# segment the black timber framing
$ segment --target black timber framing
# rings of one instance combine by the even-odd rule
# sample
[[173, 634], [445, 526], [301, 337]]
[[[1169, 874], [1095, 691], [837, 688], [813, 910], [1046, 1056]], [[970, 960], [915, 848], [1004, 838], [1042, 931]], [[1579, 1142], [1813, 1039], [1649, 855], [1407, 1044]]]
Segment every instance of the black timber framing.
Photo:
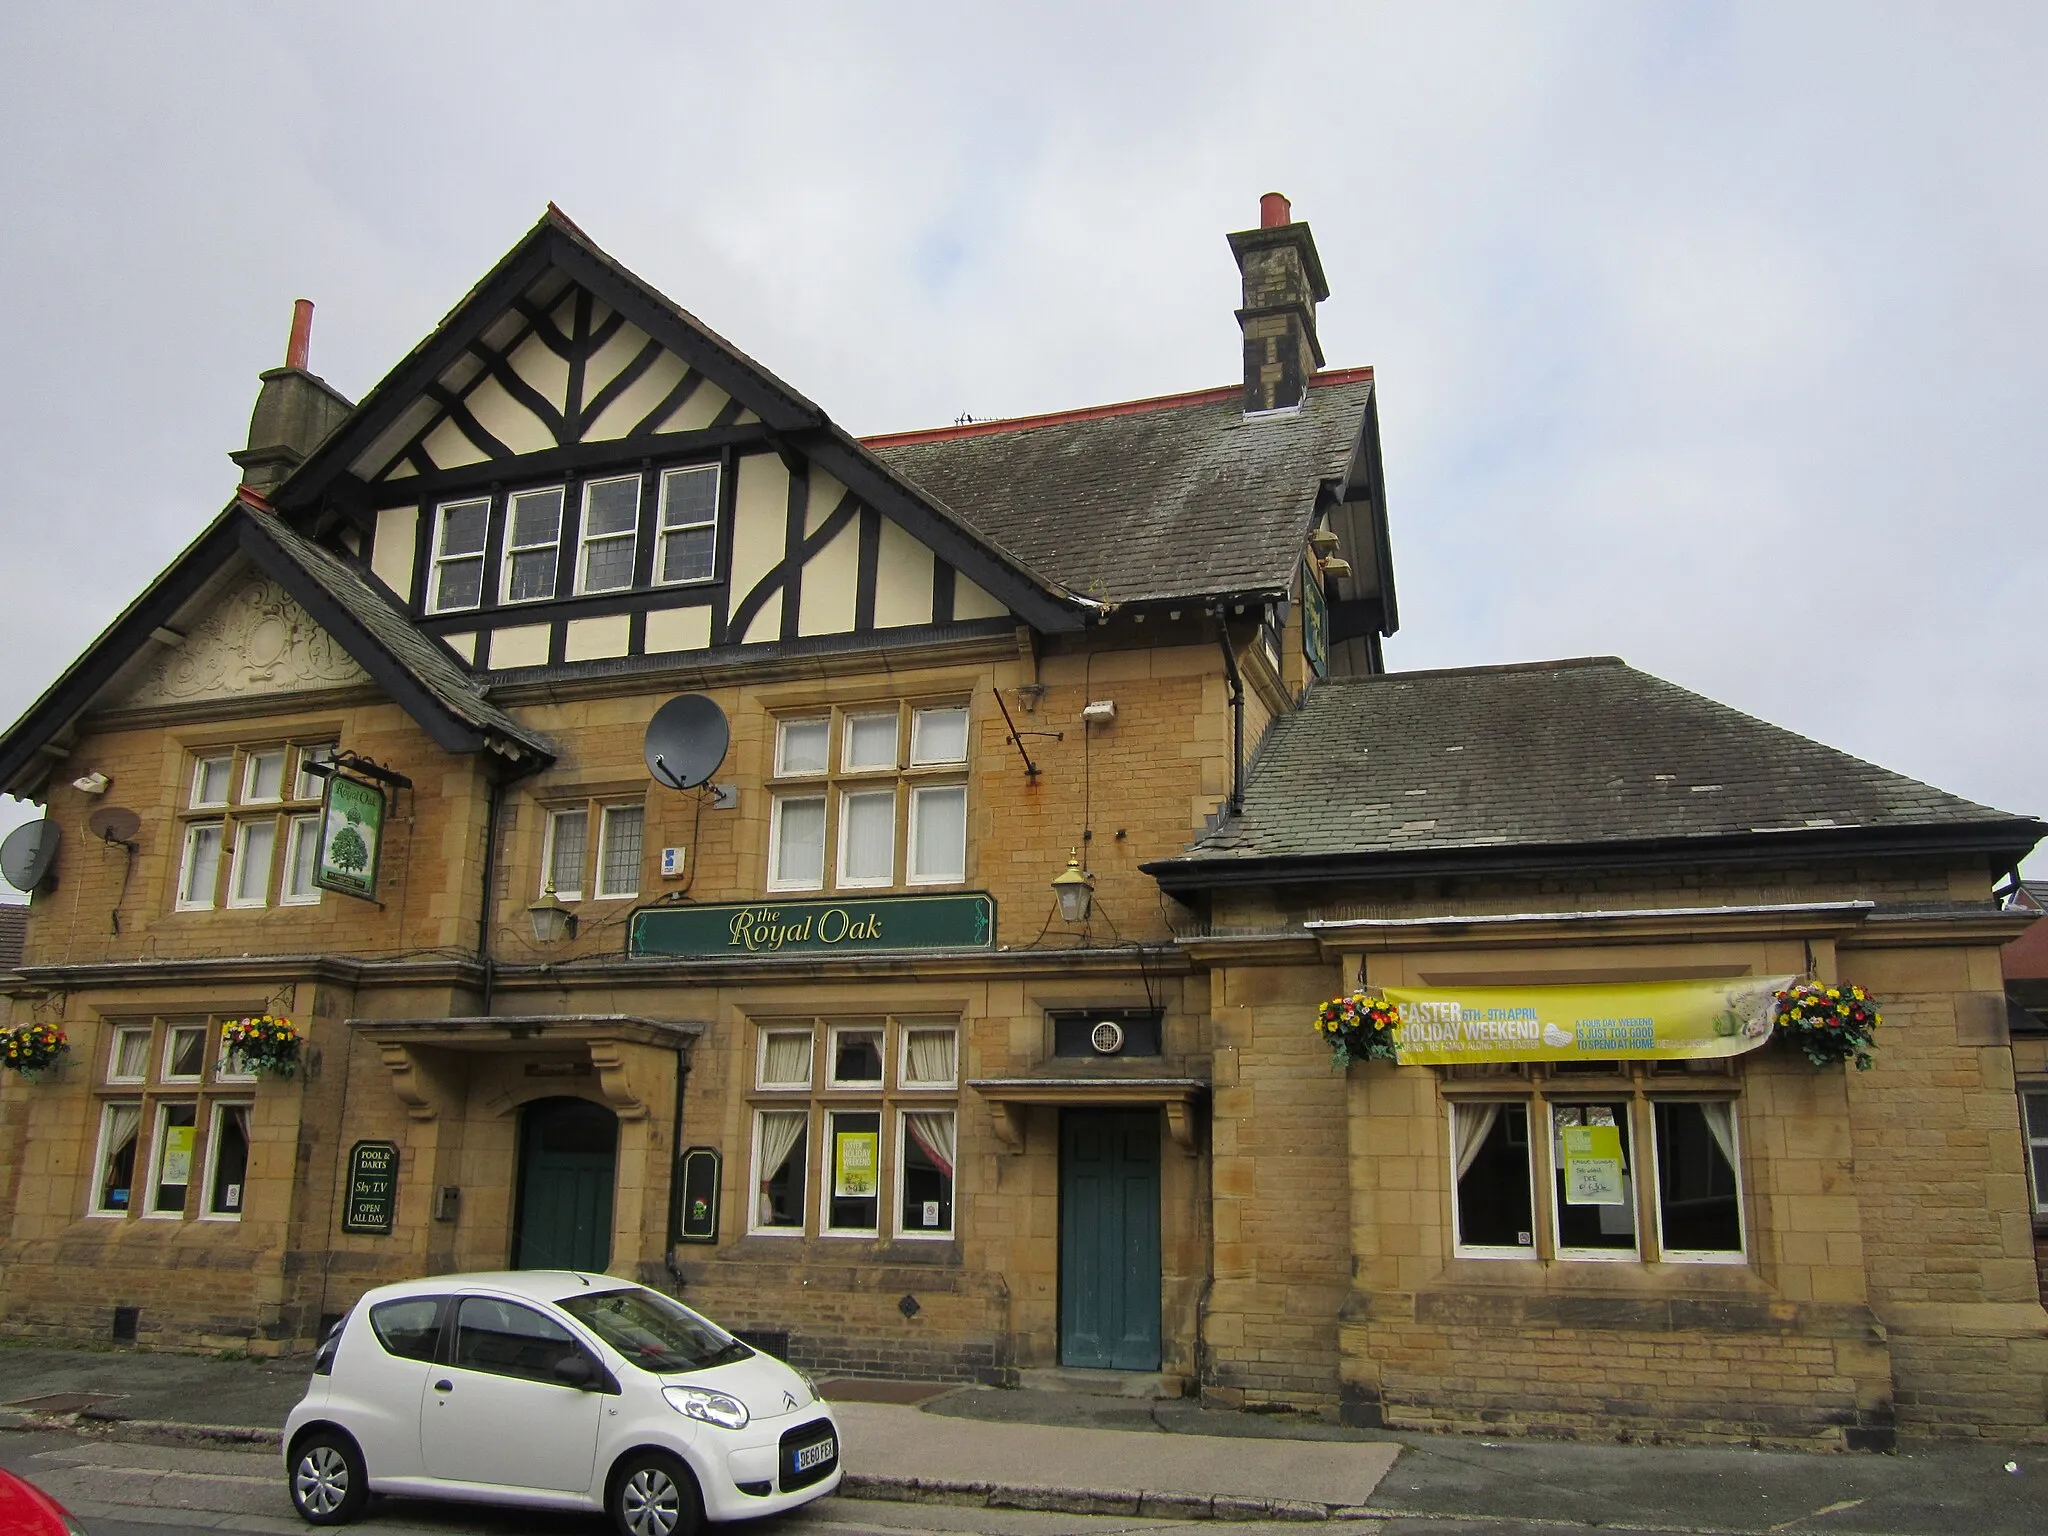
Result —
[[351, 512], [371, 513], [413, 499], [440, 501], [476, 494], [509, 478], [543, 480], [555, 476], [658, 460], [665, 466], [691, 461], [711, 462], [723, 447], [768, 444], [771, 434], [763, 424], [750, 423], [685, 432], [578, 443], [522, 455], [508, 462], [488, 461], [399, 479], [365, 483], [352, 480], [335, 488], [337, 497], [346, 501]]

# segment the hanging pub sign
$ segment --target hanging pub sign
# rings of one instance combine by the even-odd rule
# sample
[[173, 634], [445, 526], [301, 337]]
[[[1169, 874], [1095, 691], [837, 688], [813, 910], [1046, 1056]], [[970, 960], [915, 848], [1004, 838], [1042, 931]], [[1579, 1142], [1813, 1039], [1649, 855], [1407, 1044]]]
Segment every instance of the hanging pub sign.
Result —
[[1328, 640], [1328, 610], [1326, 597], [1315, 576], [1304, 561], [1301, 573], [1301, 583], [1303, 595], [1303, 620], [1302, 641], [1305, 658], [1314, 676], [1320, 678], [1327, 674]]
[[988, 948], [993, 942], [995, 915], [994, 899], [983, 893], [645, 908], [634, 913], [628, 934], [629, 955], [706, 958], [787, 953], [832, 954]]
[[716, 1243], [718, 1234], [720, 1205], [721, 1155], [715, 1148], [699, 1145], [686, 1151], [681, 1158], [681, 1209], [678, 1229], [680, 1241], [694, 1243]]
[[318, 860], [313, 883], [320, 888], [374, 901], [386, 800], [380, 787], [335, 771], [329, 776], [323, 801]]
[[350, 1152], [341, 1228], [346, 1232], [387, 1234], [393, 1231], [400, 1151], [393, 1142], [368, 1140], [355, 1143]]
[[1774, 976], [1586, 985], [1425, 988], [1384, 987], [1376, 990], [1398, 1011], [1397, 1056], [1403, 1066], [1542, 1061], [1697, 1059], [1735, 1056], [1760, 1047], [1771, 1038], [1775, 992], [1795, 978]]

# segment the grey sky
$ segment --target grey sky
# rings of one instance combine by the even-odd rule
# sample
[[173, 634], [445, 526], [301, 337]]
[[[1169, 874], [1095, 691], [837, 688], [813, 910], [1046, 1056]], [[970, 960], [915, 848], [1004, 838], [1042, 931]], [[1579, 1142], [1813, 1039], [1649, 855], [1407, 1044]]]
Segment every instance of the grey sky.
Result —
[[[1049, 409], [1229, 382], [1237, 370], [1236, 274], [1222, 235], [1255, 222], [1258, 194], [1280, 189], [1314, 228], [1333, 292], [1321, 325], [1330, 363], [1377, 365], [1403, 626], [1388, 655], [1400, 669], [1603, 652], [1941, 787], [2015, 811], [2048, 813], [2048, 717], [2033, 706], [2048, 527], [2035, 505], [2048, 457], [2036, 418], [2048, 393], [2047, 9], [2037, 5], [1838, 5], [838, 6], [8, 6], [0, 21], [0, 440], [12, 472], [0, 497], [0, 719], [13, 719], [227, 499], [259, 371], [280, 361], [293, 297], [317, 300], [313, 369], [358, 399], [554, 200], [614, 254], [860, 432]], [[0, 800], [0, 830], [31, 812]]]

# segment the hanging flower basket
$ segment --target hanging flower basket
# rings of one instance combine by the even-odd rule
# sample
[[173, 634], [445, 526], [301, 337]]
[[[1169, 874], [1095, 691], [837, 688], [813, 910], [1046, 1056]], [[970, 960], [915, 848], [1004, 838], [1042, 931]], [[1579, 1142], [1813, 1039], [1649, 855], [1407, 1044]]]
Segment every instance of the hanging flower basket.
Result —
[[1859, 1070], [1868, 1070], [1873, 1064], [1871, 1049], [1881, 1015], [1875, 1000], [1860, 986], [1834, 986], [1808, 981], [1777, 991], [1774, 1000], [1774, 1037], [1802, 1053], [1815, 1067], [1852, 1060]]
[[236, 1057], [245, 1070], [285, 1078], [295, 1074], [300, 1052], [301, 1038], [295, 1026], [287, 1019], [267, 1014], [248, 1018], [227, 1026], [222, 1033], [225, 1050]]
[[1317, 1009], [1315, 1029], [1332, 1048], [1335, 1067], [1341, 1070], [1354, 1061], [1397, 1060], [1398, 1015], [1393, 1005], [1360, 993], [1332, 999]]
[[59, 1062], [69, 1049], [67, 1036], [59, 1025], [47, 1023], [36, 1023], [0, 1030], [0, 1065], [31, 1077], [39, 1075]]

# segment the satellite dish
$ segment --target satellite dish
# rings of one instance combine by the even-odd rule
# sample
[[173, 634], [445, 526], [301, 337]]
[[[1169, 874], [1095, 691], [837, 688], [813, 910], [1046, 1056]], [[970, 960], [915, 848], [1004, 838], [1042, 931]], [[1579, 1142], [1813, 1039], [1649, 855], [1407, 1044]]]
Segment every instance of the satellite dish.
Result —
[[136, 812], [117, 806], [101, 806], [89, 814], [86, 824], [88, 831], [108, 844], [130, 846], [140, 826], [140, 819]]
[[708, 696], [688, 693], [669, 700], [658, 709], [649, 722], [645, 736], [644, 755], [650, 774], [661, 784], [679, 791], [705, 784], [722, 764], [730, 741], [729, 723], [720, 707]]
[[16, 827], [0, 844], [0, 877], [23, 892], [33, 892], [46, 878], [54, 861], [59, 839], [58, 828], [47, 817]]

